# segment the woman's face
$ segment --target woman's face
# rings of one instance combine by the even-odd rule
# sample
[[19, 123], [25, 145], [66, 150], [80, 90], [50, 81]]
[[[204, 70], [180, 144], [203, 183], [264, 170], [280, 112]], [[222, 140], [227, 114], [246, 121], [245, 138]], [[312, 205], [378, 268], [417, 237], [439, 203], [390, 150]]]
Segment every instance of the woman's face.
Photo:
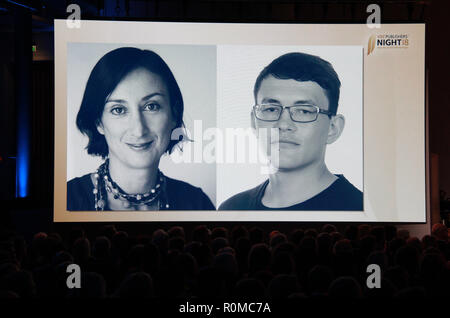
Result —
[[148, 168], [158, 163], [161, 156], [166, 151], [170, 141], [171, 133], [176, 124], [172, 114], [168, 89], [160, 76], [143, 68], [138, 68], [124, 77], [106, 99], [100, 124], [96, 127], [100, 134], [104, 135], [109, 149], [109, 160], [118, 160], [121, 164], [130, 168], [139, 169]]

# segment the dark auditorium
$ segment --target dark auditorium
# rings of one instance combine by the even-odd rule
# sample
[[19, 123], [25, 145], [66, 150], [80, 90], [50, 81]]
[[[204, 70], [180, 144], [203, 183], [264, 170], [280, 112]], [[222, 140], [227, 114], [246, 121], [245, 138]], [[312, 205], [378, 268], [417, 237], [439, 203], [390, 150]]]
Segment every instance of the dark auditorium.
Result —
[[450, 70], [450, 43], [447, 39], [450, 2], [434, 0], [335, 1], [278, 0], [0, 0], [0, 302], [12, 304], [22, 301], [56, 305], [107, 304], [110, 309], [129, 301], [141, 304], [144, 310], [165, 315], [227, 316], [236, 313], [271, 314], [279, 318], [312, 306], [315, 310], [362, 304], [366, 309], [400, 301], [411, 306], [430, 300], [445, 309], [450, 293], [450, 91], [447, 86]]

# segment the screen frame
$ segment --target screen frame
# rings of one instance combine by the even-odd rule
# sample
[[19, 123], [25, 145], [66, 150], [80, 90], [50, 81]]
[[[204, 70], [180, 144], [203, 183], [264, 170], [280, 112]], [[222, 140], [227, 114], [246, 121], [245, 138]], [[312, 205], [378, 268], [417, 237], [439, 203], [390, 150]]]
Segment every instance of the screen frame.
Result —
[[[425, 66], [424, 87], [424, 111], [425, 115], [424, 126], [425, 148], [424, 150], [425, 160], [424, 173], [425, 171], [425, 220], [415, 222], [395, 221], [382, 220], [378, 221], [362, 220], [330, 220], [326, 222], [352, 222], [359, 223], [363, 222], [378, 223], [387, 223], [420, 224], [424, 224], [429, 221], [430, 205], [430, 195], [429, 148], [429, 144], [428, 101], [428, 87], [426, 67]], [[178, 220], [165, 218], [153, 220], [132, 219], [119, 217], [120, 218], [109, 218], [90, 220], [88, 221], [101, 222], [107, 221], [122, 222], [137, 221], [168, 222], [175, 222]], [[216, 218], [216, 216], [212, 216], [212, 218], [207, 217], [194, 220], [190, 219], [184, 219], [180, 220], [186, 222], [208, 221], [231, 222], [240, 221], [239, 217], [230, 219]], [[54, 208], [54, 222], [64, 222], [67, 220], [59, 218], [57, 210], [59, 209], [55, 201]], [[57, 189], [57, 162], [60, 158], [57, 156], [56, 145], [55, 146], [55, 189]], [[55, 70], [56, 70], [57, 51], [56, 44], [57, 28], [55, 28]], [[268, 220], [250, 220], [246, 219], [245, 222], [271, 222]], [[305, 220], [301, 222], [313, 223], [322, 222], [322, 220]], [[58, 131], [55, 126], [55, 139], [56, 141]], [[55, 102], [57, 99], [57, 89], [55, 89]], [[424, 38], [426, 34], [425, 29], [426, 24], [423, 24], [424, 28]], [[291, 222], [291, 220], [281, 220], [281, 222]], [[60, 19], [58, 23], [65, 23], [65, 21]], [[57, 75], [55, 71], [55, 82], [57, 83], [56, 77]], [[75, 219], [68, 222], [77, 222]], [[287, 23], [297, 25], [298, 23]], [[183, 214], [187, 212], [179, 212]], [[55, 20], [55, 26], [56, 24], [57, 20]]]

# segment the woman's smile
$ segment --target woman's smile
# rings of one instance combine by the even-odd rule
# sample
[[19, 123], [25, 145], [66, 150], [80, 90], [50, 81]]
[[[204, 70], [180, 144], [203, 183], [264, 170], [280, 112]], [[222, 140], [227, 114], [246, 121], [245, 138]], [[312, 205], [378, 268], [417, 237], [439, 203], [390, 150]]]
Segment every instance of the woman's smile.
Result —
[[139, 152], [147, 151], [152, 145], [153, 141], [149, 141], [151, 142], [141, 143], [125, 143], [133, 150]]

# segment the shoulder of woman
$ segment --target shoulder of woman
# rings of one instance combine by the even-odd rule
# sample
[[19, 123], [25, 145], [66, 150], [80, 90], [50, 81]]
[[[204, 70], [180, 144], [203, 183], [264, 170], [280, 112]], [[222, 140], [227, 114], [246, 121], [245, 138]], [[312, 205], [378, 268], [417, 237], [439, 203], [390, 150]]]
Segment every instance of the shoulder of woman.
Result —
[[167, 187], [169, 191], [175, 191], [180, 192], [178, 191], [187, 192], [192, 192], [190, 193], [202, 191], [203, 192], [201, 188], [192, 185], [187, 182], [171, 178], [166, 176]]
[[92, 193], [93, 189], [93, 183], [91, 179], [91, 174], [86, 174], [85, 176], [79, 177], [74, 178], [67, 182], [67, 209], [75, 211], [80, 210], [89, 210], [93, 209], [93, 197]]
[[[179, 201], [179, 204], [186, 205], [186, 209], [203, 210], [216, 210], [212, 202], [204, 191], [199, 187], [194, 186], [184, 181], [179, 180], [166, 177], [167, 186], [167, 190], [170, 198], [171, 196], [175, 201]], [[194, 205], [187, 204], [188, 201]]]
[[68, 189], [76, 189], [81, 187], [92, 186], [92, 180], [91, 173], [78, 177], [76, 177], [67, 182]]

